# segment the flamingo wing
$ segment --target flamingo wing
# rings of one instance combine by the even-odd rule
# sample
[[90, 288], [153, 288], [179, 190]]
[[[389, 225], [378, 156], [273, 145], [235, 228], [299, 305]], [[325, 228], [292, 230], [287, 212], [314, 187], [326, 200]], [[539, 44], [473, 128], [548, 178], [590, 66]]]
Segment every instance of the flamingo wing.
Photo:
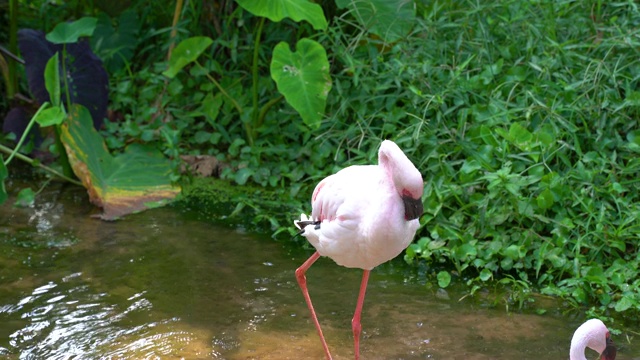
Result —
[[339, 264], [344, 266], [365, 268], [367, 263], [368, 241], [367, 221], [376, 201], [384, 190], [379, 187], [383, 174], [377, 166], [352, 166], [342, 170], [337, 173], [326, 178], [317, 185], [312, 196], [312, 214], [303, 234], [321, 255], [330, 257]]

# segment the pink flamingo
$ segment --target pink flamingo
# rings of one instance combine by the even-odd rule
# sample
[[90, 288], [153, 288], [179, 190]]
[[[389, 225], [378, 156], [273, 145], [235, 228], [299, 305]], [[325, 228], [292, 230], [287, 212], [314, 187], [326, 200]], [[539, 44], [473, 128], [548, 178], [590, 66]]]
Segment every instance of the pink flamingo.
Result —
[[571, 341], [570, 360], [586, 360], [585, 353], [586, 346], [596, 351], [600, 356], [600, 360], [615, 360], [617, 350], [610, 336], [610, 334], [607, 328], [601, 320], [597, 319], [590, 319], [581, 325], [575, 332]]
[[399, 255], [411, 242], [419, 225], [419, 219], [423, 210], [421, 199], [423, 191], [423, 181], [420, 173], [403, 152], [393, 141], [384, 140], [381, 145], [378, 154], [378, 165], [350, 166], [322, 180], [316, 187], [312, 196], [312, 213], [310, 218], [303, 214], [299, 220], [293, 222], [317, 251], [296, 270], [296, 277], [302, 291], [328, 360], [332, 358], [320, 326], [307, 289], [305, 273], [320, 256], [328, 256], [340, 265], [352, 268], [360, 268], [364, 270], [355, 312], [352, 321], [352, 329], [354, 337], [355, 358], [359, 360], [359, 344], [361, 329], [361, 315], [367, 283], [371, 269]]

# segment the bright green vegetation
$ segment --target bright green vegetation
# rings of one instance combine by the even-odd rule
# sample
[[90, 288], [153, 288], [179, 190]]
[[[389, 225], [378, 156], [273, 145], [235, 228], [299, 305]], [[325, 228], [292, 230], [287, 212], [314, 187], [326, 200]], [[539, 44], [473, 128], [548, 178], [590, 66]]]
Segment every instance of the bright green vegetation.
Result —
[[[636, 320], [640, 309], [639, 199], [640, 105], [640, 11], [633, 2], [511, 1], [486, 2], [466, 1], [433, 1], [416, 3], [415, 18], [403, 8], [403, 27], [409, 21], [408, 34], [400, 37], [394, 29], [391, 46], [365, 30], [354, 14], [329, 2], [322, 5], [329, 27], [319, 31], [310, 24], [286, 19], [276, 23], [243, 10], [233, 1], [188, 2], [180, 12], [175, 41], [203, 35], [214, 40], [196, 61], [167, 79], [167, 52], [172, 43], [171, 24], [174, 7], [140, 2], [111, 19], [99, 10], [79, 5], [50, 13], [43, 24], [33, 11], [23, 25], [48, 29], [78, 12], [99, 17], [97, 34], [117, 31], [120, 38], [108, 37], [114, 43], [94, 43], [94, 52], [103, 59], [111, 80], [110, 108], [118, 121], [109, 121], [102, 132], [110, 149], [117, 152], [133, 141], [155, 144], [174, 161], [184, 154], [213, 155], [227, 165], [221, 172], [222, 179], [254, 190], [230, 194], [232, 214], [241, 215], [287, 240], [293, 232], [289, 221], [301, 211], [308, 211], [308, 197], [319, 179], [347, 165], [374, 162], [380, 139], [394, 139], [420, 169], [425, 179], [423, 228], [405, 255], [406, 262], [428, 266], [439, 285], [445, 287], [452, 281], [467, 281], [470, 293], [499, 282], [511, 289], [513, 303], [524, 307], [533, 291], [559, 296], [575, 307], [585, 307], [596, 314]], [[303, 121], [299, 112], [280, 95], [269, 68], [273, 51], [282, 40], [292, 46], [303, 38], [312, 39], [326, 49], [332, 82], [321, 122]], [[189, 176], [183, 176], [189, 200], [208, 187], [199, 181], [189, 189]]]

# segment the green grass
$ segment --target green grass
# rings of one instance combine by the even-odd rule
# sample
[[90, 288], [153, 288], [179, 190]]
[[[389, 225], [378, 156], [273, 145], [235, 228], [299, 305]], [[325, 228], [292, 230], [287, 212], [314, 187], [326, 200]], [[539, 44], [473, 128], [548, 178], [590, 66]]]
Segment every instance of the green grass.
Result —
[[[360, 88], [371, 91], [363, 102], [372, 108], [359, 123], [370, 136], [395, 138], [408, 151], [426, 178], [424, 227], [417, 242], [407, 251], [407, 261], [428, 261], [439, 267], [453, 266], [453, 272], [473, 285], [494, 278], [523, 280], [544, 292], [568, 298], [576, 305], [594, 304], [598, 312], [633, 310], [636, 316], [640, 304], [638, 238], [638, 148], [638, 56], [640, 11], [631, 3], [527, 2], [511, 1], [478, 6], [475, 2], [434, 4], [421, 9], [425, 17], [407, 42], [397, 45], [379, 66], [371, 66], [371, 74], [360, 74]], [[399, 106], [385, 111], [386, 91]], [[350, 98], [349, 107], [364, 106]]]

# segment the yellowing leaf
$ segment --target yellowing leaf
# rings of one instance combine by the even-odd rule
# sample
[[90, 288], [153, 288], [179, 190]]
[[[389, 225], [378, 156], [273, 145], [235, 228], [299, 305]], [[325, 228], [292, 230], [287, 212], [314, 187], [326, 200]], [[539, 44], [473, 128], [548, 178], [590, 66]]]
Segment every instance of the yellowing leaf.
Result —
[[93, 127], [91, 116], [87, 109], [79, 105], [72, 105], [67, 120], [61, 127], [61, 139], [64, 145], [74, 172], [87, 189], [92, 203], [103, 208], [103, 213], [99, 217], [105, 220], [114, 220], [124, 215], [164, 205], [175, 198], [180, 191], [179, 187], [172, 184], [170, 180], [171, 168], [169, 162], [155, 149], [135, 144], [126, 148], [123, 154], [112, 156], [108, 151], [102, 138]]
[[169, 78], [175, 77], [179, 71], [187, 65], [197, 60], [197, 58], [214, 42], [211, 38], [204, 36], [196, 36], [184, 40], [178, 44], [172, 53], [169, 62], [169, 68], [162, 73]]

